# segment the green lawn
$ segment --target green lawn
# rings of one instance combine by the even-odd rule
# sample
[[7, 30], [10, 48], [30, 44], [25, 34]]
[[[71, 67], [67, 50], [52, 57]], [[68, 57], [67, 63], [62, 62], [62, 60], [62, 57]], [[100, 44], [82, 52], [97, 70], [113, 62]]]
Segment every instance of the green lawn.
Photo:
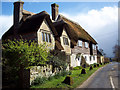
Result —
[[64, 81], [65, 77], [66, 76], [62, 77], [64, 76], [61, 76], [57, 79], [53, 78], [51, 81], [47, 80], [44, 84], [39, 85], [31, 86], [31, 88], [75, 88], [81, 84], [86, 80], [87, 80], [89, 76], [90, 76], [99, 68], [105, 65], [101, 65], [98, 67], [92, 69], [94, 70], [89, 71], [89, 67], [85, 68], [87, 73], [88, 74], [80, 74], [81, 72], [81, 70], [74, 70], [70, 71], [73, 73], [69, 76], [71, 76], [73, 80], [73, 85], [70, 85], [72, 86], [62, 83]]

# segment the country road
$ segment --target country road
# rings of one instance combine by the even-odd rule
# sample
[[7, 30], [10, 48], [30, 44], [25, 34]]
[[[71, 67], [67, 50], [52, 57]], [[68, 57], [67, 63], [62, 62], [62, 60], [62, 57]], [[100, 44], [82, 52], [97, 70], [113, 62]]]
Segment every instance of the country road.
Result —
[[[120, 83], [117, 82], [120, 81], [120, 63], [114, 62], [113, 62], [109, 64], [104, 67], [101, 68], [96, 72], [87, 80], [81, 85], [78, 87], [76, 88], [108, 88], [112, 90], [115, 90], [112, 88], [119, 88], [119, 90], [120, 90]], [[118, 66], [119, 64], [119, 68]]]

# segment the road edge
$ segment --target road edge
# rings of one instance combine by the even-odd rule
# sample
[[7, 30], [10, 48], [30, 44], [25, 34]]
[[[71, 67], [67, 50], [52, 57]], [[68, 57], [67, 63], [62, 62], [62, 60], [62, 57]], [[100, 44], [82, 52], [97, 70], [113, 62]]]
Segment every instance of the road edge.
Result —
[[104, 68], [106, 66], [110, 64], [111, 63], [108, 64], [103, 66], [99, 68], [98, 67], [98, 71], [97, 69], [93, 74], [89, 76], [87, 80], [85, 80], [82, 84], [75, 88], [83, 88], [85, 84], [86, 83], [94, 76], [98, 73], [97, 72]]

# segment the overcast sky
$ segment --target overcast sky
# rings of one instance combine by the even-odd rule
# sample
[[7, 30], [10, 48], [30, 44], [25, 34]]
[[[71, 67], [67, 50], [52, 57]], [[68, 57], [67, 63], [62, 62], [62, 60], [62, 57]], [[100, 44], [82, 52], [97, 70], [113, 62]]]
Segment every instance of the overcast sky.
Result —
[[[74, 21], [78, 23], [94, 38], [98, 43], [99, 48], [102, 48], [107, 55], [109, 57], [113, 57], [113, 53], [112, 53], [114, 44], [117, 44], [118, 36], [118, 3], [116, 2], [57, 2], [57, 3], [59, 6], [59, 13]], [[0, 37], [12, 26], [13, 22], [13, 2], [2, 2], [2, 15], [0, 15], [0, 22], [1, 20], [0, 25], [2, 24], [2, 27], [0, 27]], [[46, 11], [47, 12], [51, 15], [51, 4], [56, 2], [25, 2], [23, 8], [26, 10], [36, 13], [38, 13], [42, 11]]]

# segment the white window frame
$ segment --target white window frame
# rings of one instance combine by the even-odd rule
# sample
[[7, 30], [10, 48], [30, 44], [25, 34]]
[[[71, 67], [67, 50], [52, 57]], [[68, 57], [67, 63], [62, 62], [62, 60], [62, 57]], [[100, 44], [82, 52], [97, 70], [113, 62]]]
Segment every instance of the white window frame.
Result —
[[80, 40], [78, 40], [78, 46], [81, 46], [82, 48], [82, 41]]
[[88, 48], [88, 42], [85, 42], [85, 48]]
[[51, 36], [50, 32], [43, 32], [45, 31], [41, 32], [42, 34], [42, 41], [45, 42], [51, 43], [52, 41], [51, 40]]
[[96, 50], [96, 45], [94, 44], [92, 45], [94, 50]]

